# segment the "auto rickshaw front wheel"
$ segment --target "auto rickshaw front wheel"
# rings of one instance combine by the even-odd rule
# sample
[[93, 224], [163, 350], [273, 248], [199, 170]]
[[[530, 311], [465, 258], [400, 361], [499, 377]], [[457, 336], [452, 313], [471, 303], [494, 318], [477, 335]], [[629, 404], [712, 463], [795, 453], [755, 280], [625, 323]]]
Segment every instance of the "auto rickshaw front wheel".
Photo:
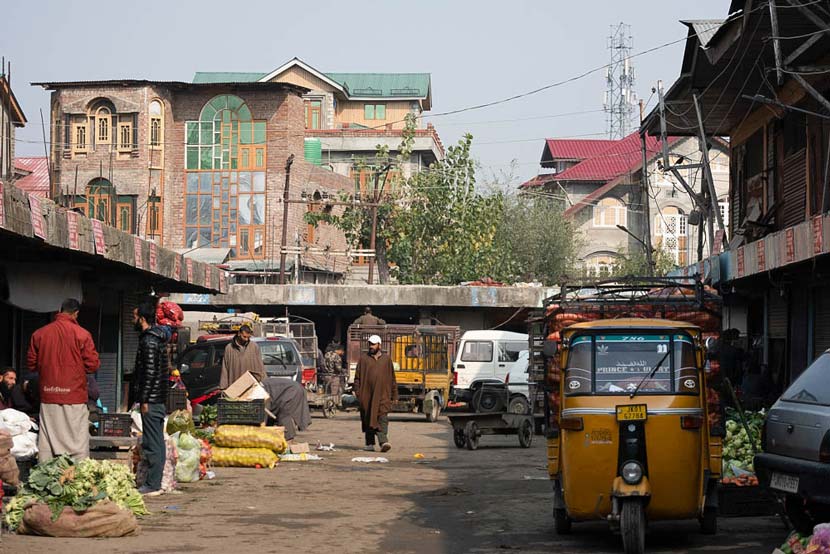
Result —
[[621, 500], [620, 527], [625, 554], [643, 554], [645, 551], [645, 535], [646, 527], [645, 510], [642, 500], [635, 498], [626, 498]]

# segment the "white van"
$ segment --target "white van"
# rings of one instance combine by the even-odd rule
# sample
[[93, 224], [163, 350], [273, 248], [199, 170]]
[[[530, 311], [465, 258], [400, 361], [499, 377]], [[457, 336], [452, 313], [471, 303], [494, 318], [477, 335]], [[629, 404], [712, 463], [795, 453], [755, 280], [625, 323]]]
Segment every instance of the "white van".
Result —
[[[515, 413], [526, 413], [529, 406], [528, 374], [529, 346], [527, 334], [503, 331], [480, 330], [482, 331], [468, 331], [462, 336], [454, 367], [454, 379], [453, 396], [456, 402], [473, 403], [484, 411], [497, 411], [506, 410]], [[504, 393], [494, 389], [481, 388], [485, 384], [503, 384], [507, 380], [510, 393], [509, 406], [503, 406]]]

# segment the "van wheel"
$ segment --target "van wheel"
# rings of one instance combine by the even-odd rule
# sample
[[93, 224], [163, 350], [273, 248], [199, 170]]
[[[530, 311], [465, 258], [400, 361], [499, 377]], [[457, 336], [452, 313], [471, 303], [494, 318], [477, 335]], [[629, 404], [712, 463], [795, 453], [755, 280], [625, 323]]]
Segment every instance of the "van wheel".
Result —
[[717, 508], [705, 508], [703, 514], [700, 519], [701, 532], [706, 535], [715, 535], [717, 532]]
[[486, 390], [483, 388], [479, 388], [473, 395], [472, 403], [473, 411], [481, 413], [493, 413], [503, 411], [503, 395], [499, 392], [491, 390]]
[[555, 532], [559, 535], [566, 535], [571, 533], [572, 529], [572, 520], [568, 516], [566, 510], [561, 508], [554, 508], [553, 512]]
[[644, 554], [645, 550], [645, 535], [646, 523], [643, 503], [638, 499], [624, 499], [621, 506], [620, 529], [622, 537], [623, 546], [625, 554]]
[[526, 398], [520, 395], [516, 395], [510, 399], [510, 402], [508, 408], [508, 412], [515, 414], [528, 414], [530, 407], [529, 403]]

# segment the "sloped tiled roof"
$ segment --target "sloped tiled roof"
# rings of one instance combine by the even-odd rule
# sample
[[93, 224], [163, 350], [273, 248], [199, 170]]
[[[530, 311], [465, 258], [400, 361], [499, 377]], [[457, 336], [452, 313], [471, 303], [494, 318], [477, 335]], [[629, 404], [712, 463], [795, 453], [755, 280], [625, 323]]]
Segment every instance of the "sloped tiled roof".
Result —
[[14, 168], [30, 173], [15, 181], [14, 185], [26, 192], [34, 196], [48, 198], [50, 193], [50, 188], [48, 168], [48, 159], [45, 157], [19, 157], [14, 159]]
[[602, 139], [556, 139], [552, 138], [546, 140], [546, 144], [542, 159], [542, 163], [548, 162], [554, 160], [583, 160], [597, 155], [616, 143], [616, 140]]
[[[557, 181], [607, 181], [631, 170], [635, 170], [642, 162], [642, 154], [639, 134], [635, 132], [620, 140], [614, 141], [612, 145], [597, 154], [590, 157], [558, 174]], [[659, 139], [648, 135], [646, 143], [647, 152], [650, 157], [661, 150]]]
[[521, 189], [538, 187], [543, 186], [548, 183], [556, 180], [557, 176], [555, 173], [547, 173], [538, 175], [519, 185]]

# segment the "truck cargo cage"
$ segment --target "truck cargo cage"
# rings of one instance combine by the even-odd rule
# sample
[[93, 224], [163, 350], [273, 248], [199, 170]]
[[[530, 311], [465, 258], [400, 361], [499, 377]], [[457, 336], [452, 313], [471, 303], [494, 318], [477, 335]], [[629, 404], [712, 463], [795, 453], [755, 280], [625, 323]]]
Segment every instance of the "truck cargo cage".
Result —
[[567, 313], [597, 313], [602, 317], [621, 317], [628, 310], [636, 306], [650, 306], [653, 316], [664, 316], [668, 313], [687, 311], [701, 311], [720, 317], [721, 300], [715, 291], [704, 286], [698, 275], [688, 277], [620, 277], [603, 280], [576, 280], [561, 284], [559, 293], [545, 299], [543, 303], [547, 312], [558, 309]]
[[304, 366], [310, 368], [315, 367], [319, 348], [315, 324], [309, 320], [298, 316], [280, 317], [260, 323], [261, 337], [285, 337], [292, 338], [297, 344]]

